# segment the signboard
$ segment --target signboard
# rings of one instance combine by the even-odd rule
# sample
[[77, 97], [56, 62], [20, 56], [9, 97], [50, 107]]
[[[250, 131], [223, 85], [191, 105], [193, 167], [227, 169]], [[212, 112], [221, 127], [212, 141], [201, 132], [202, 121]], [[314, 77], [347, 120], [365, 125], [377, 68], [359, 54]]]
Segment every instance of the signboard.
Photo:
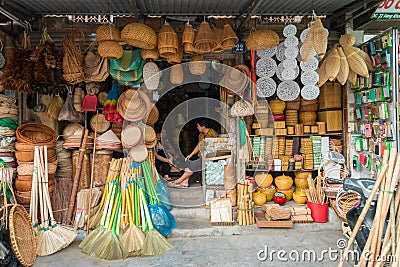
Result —
[[245, 42], [238, 42], [232, 50], [233, 53], [245, 53], [247, 50]]
[[372, 16], [373, 19], [400, 19], [400, 0], [383, 0], [377, 9]]

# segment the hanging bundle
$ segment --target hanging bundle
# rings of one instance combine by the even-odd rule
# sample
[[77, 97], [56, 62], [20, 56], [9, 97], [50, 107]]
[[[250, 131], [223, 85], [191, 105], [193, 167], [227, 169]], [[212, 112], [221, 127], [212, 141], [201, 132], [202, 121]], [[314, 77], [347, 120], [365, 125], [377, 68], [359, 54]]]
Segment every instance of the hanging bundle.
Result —
[[60, 97], [61, 96], [57, 93], [53, 98], [48, 107], [46, 111], [46, 115], [50, 118], [57, 120], [61, 109], [64, 103], [64, 100]]
[[195, 39], [194, 46], [197, 52], [200, 54], [208, 53], [213, 51], [217, 46], [217, 42], [215, 37], [211, 29], [210, 24], [206, 22], [202, 22], [199, 28], [199, 30], [197, 34]]
[[64, 41], [63, 39], [62, 45], [64, 53], [63, 62], [63, 76], [67, 83], [74, 84], [80, 83], [80, 82], [84, 81], [83, 60], [83, 56], [80, 49], [77, 47], [76, 43], [75, 34], [72, 34], [72, 36], [65, 36]]

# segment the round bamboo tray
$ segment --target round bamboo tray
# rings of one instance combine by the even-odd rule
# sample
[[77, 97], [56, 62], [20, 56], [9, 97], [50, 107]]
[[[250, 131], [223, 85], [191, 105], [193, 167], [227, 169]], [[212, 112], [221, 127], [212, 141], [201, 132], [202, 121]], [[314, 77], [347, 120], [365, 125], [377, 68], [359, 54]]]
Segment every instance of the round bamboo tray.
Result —
[[247, 37], [246, 42], [246, 46], [248, 50], [256, 51], [257, 50], [263, 50], [277, 46], [279, 43], [279, 38], [278, 34], [273, 31], [265, 29], [261, 29], [263, 30], [257, 30], [252, 33]]
[[18, 142], [31, 144], [35, 144], [39, 145], [49, 143], [54, 143], [56, 140], [56, 134], [54, 130], [49, 127], [42, 124], [34, 123], [27, 123], [20, 125], [16, 130], [16, 137]]
[[98, 48], [98, 52], [101, 57], [109, 59], [118, 59], [122, 57], [123, 53], [123, 49], [121, 45], [116, 41], [103, 41], [105, 42], [100, 42]]
[[154, 30], [150, 27], [144, 24], [138, 23], [130, 23], [125, 26], [121, 32], [121, 39], [126, 43], [132, 46], [144, 49], [155, 49], [157, 45], [157, 35]]
[[29, 215], [23, 206], [16, 204], [11, 208], [9, 215], [9, 223], [10, 239], [12, 248], [15, 255], [19, 262], [24, 266], [31, 266], [35, 263], [37, 250], [37, 246], [36, 239], [31, 221]]
[[107, 25], [102, 25], [97, 28], [96, 31], [96, 39], [98, 42], [107, 41], [119, 41], [121, 38], [121, 34], [119, 29], [115, 26], [111, 24], [105, 24]]

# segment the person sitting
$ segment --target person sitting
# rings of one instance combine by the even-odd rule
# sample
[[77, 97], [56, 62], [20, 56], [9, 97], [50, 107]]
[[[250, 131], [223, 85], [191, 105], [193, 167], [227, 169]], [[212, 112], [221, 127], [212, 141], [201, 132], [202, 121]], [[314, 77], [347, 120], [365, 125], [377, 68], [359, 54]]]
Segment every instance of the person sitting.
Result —
[[193, 173], [193, 172], [201, 169], [201, 161], [197, 160], [201, 157], [200, 147], [200, 143], [206, 138], [213, 138], [218, 137], [218, 133], [214, 129], [210, 128], [209, 121], [205, 119], [199, 119], [197, 122], [197, 128], [199, 132], [198, 141], [197, 145], [189, 155], [185, 158], [186, 162], [186, 167], [182, 176], [177, 179], [173, 182], [169, 182], [171, 187], [186, 188], [189, 186], [189, 179]]

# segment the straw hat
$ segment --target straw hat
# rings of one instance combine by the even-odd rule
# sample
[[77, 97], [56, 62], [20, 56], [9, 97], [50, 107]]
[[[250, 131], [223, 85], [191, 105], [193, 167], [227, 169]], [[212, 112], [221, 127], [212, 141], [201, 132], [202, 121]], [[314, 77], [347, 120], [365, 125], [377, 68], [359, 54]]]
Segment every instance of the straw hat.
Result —
[[243, 65], [237, 65], [233, 68], [229, 68], [226, 72], [225, 76], [221, 82], [223, 86], [232, 91], [238, 94], [242, 93], [248, 85], [249, 84], [249, 80], [248, 78], [250, 74], [250, 71], [247, 66]]
[[158, 108], [154, 105], [151, 110], [147, 118], [146, 124], [148, 125], [152, 125], [156, 123], [158, 121], [159, 117], [159, 113]]
[[148, 90], [157, 90], [159, 84], [160, 78], [160, 71], [156, 63], [152, 62], [147, 62], [143, 67], [143, 76], [144, 82]]
[[138, 145], [136, 146], [131, 148], [129, 152], [129, 155], [131, 159], [135, 162], [142, 162], [146, 159], [148, 155], [148, 151], [146, 146], [144, 145]]
[[146, 125], [145, 130], [145, 137], [144, 135], [145, 143], [147, 148], [152, 148], [156, 146], [157, 142], [156, 133], [153, 127]]
[[93, 116], [90, 122], [90, 124], [91, 128], [95, 131], [97, 127], [97, 132], [100, 133], [102, 133], [108, 130], [110, 126], [110, 122], [105, 119], [105, 115], [103, 114], [97, 114]]
[[247, 37], [246, 42], [246, 46], [248, 50], [256, 51], [257, 50], [263, 50], [277, 46], [279, 43], [279, 37], [277, 33], [273, 31], [265, 29], [260, 29], [262, 30], [257, 30], [252, 33]]
[[120, 95], [119, 100], [118, 98], [117, 108], [121, 116], [125, 119], [131, 121], [138, 121], [146, 118], [152, 107], [151, 101], [147, 95], [143, 92], [139, 90], [130, 89]]
[[64, 140], [65, 140], [69, 137], [75, 135], [82, 135], [83, 131], [84, 131], [84, 127], [80, 124], [75, 122], [76, 123], [71, 123], [67, 125], [64, 129], [62, 133]]
[[142, 137], [142, 132], [140, 128], [135, 124], [129, 124], [121, 133], [121, 137], [122, 145], [127, 148], [131, 148], [139, 144], [140, 141]]

